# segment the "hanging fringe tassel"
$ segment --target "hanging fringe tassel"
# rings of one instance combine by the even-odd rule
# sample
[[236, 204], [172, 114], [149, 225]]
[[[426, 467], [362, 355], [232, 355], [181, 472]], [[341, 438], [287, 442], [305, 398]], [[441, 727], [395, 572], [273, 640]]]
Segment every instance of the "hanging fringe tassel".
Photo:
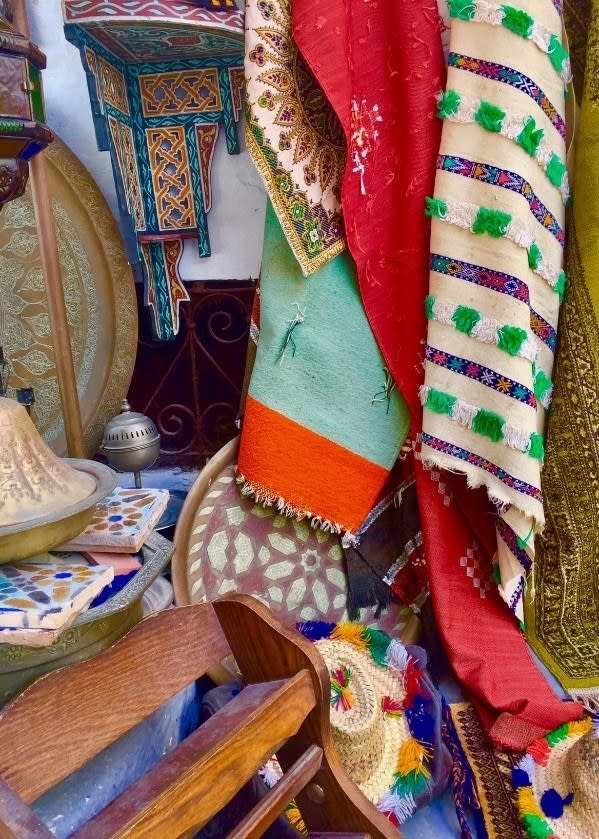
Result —
[[397, 717], [401, 717], [403, 713], [403, 704], [392, 697], [385, 695], [381, 701], [381, 707], [382, 711], [386, 716]]
[[299, 521], [308, 519], [311, 527], [315, 530], [321, 530], [342, 536], [342, 547], [354, 546], [358, 544], [358, 540], [354, 533], [339, 524], [315, 515], [310, 511], [299, 508], [283, 498], [272, 493], [265, 487], [249, 480], [242, 474], [238, 472], [236, 476], [236, 482], [239, 486], [242, 496], [251, 497], [257, 502], [266, 507], [276, 507], [278, 512], [288, 518], [294, 518]]
[[391, 792], [385, 794], [378, 803], [377, 807], [389, 820], [393, 824], [398, 827], [404, 823], [416, 811], [416, 804], [412, 795], [401, 796]]

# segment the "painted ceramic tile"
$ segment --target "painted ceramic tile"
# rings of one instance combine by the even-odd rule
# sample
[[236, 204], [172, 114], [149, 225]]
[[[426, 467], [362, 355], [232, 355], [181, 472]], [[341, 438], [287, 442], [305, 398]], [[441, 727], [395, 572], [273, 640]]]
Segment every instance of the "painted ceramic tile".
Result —
[[121, 554], [96, 551], [85, 551], [82, 556], [92, 565], [100, 565], [112, 567], [116, 576], [128, 574], [141, 568], [141, 563], [137, 557], [127, 554]]
[[71, 622], [70, 619], [67, 625], [58, 629], [35, 629], [12, 627], [8, 627], [0, 628], [0, 644], [6, 644], [23, 646], [28, 647], [44, 647], [48, 646], [56, 641], [64, 630]]
[[[13, 564], [3, 564], [0, 569], [0, 628], [14, 627], [24, 629], [63, 629], [82, 612], [104, 587], [114, 579], [113, 569], [101, 566], [90, 566], [81, 562], [68, 563], [61, 559], [55, 562], [30, 560]], [[12, 636], [9, 643], [14, 643]]]
[[90, 525], [76, 538], [62, 546], [57, 550], [94, 551], [114, 553], [138, 553], [147, 537], [159, 520], [167, 505], [169, 496], [168, 491], [155, 489], [126, 489], [118, 487], [98, 505]]

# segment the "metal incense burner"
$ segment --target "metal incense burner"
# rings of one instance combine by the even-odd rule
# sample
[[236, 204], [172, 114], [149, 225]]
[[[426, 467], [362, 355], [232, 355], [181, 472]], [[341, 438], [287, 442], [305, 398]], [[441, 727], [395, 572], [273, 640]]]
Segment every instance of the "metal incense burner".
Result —
[[160, 437], [155, 424], [150, 418], [141, 413], [132, 411], [128, 401], [124, 399], [121, 406], [121, 413], [109, 420], [105, 428], [101, 450], [105, 455], [110, 465], [120, 472], [134, 472], [136, 488], [142, 488], [140, 470], [150, 468], [159, 456], [160, 448]]

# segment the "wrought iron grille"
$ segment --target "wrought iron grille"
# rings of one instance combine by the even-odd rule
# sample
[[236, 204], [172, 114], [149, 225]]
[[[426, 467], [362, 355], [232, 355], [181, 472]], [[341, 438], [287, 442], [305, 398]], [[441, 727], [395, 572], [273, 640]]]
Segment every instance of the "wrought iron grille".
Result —
[[136, 363], [128, 398], [133, 408], [146, 414], [154, 420], [161, 435], [161, 463], [186, 466], [201, 464], [237, 433], [235, 422], [238, 413], [243, 383], [251, 312], [255, 288], [252, 280], [246, 281], [200, 281], [186, 284], [191, 300], [181, 305], [181, 328], [175, 339], [167, 343], [154, 341], [143, 304], [141, 287], [137, 287], [140, 318], [140, 333]]

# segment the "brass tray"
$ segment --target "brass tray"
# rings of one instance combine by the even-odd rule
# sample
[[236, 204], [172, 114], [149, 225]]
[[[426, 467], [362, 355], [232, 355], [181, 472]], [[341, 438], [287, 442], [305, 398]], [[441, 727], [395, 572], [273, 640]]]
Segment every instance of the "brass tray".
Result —
[[[135, 361], [137, 334], [137, 310], [133, 276], [127, 261], [120, 231], [102, 194], [86, 168], [57, 136], [45, 152], [53, 201], [71, 339], [86, 445], [86, 457], [93, 457], [100, 443], [106, 421], [118, 412], [122, 398], [126, 397]], [[66, 446], [43, 275], [30, 188], [24, 196], [7, 204], [0, 215], [0, 343], [12, 363], [11, 387], [33, 387], [35, 391], [34, 419], [39, 430], [57, 454], [66, 455]]]

